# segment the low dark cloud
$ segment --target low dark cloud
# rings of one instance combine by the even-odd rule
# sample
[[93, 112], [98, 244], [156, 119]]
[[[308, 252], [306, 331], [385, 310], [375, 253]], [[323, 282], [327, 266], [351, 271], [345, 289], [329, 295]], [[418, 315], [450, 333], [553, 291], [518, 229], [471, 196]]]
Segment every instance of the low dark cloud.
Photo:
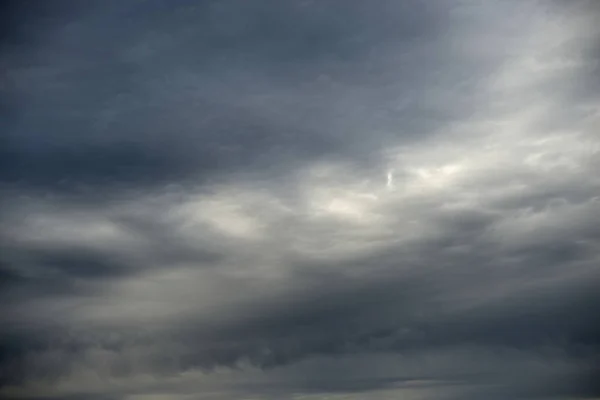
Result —
[[3, 2], [1, 50], [2, 86], [0, 152], [0, 384], [3, 398], [58, 399], [155, 399], [490, 398], [597, 398], [600, 355], [600, 269], [598, 112], [598, 10], [592, 2], [507, 1], [499, 4], [452, 1], [174, 1]]

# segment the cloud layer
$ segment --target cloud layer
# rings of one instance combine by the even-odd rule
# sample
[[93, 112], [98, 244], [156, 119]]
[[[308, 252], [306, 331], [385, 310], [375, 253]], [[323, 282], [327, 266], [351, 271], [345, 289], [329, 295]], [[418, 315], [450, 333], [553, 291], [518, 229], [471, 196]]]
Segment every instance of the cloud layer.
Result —
[[345, 1], [146, 1], [8, 3], [1, 50], [4, 70], [0, 159], [0, 391], [4, 398], [55, 399], [361, 399], [598, 398], [600, 339], [600, 168], [597, 7], [591, 2]]

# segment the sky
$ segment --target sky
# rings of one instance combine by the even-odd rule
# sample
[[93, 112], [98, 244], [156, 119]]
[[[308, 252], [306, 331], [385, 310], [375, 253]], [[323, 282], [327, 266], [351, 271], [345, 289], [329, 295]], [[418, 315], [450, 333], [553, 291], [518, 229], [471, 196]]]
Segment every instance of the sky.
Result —
[[3, 1], [0, 17], [0, 397], [7, 399], [66, 400], [300, 400], [407, 400], [600, 399], [600, 52], [600, 3], [592, 0], [252, 0], [55, 0]]

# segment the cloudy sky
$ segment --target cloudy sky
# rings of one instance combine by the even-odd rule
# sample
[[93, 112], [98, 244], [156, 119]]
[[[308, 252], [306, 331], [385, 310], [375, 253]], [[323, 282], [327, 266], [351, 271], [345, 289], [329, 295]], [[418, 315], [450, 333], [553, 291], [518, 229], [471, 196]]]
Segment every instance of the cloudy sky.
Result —
[[600, 399], [600, 357], [600, 3], [593, 0], [206, 0], [48, 1], [3, 1], [0, 25], [0, 397], [8, 399], [102, 400], [283, 399], [407, 400]]

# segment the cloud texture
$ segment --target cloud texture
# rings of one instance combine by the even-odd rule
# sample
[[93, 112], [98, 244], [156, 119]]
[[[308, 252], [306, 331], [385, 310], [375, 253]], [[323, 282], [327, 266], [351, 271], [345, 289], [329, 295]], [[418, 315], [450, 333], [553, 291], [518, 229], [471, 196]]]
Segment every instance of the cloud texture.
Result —
[[3, 2], [0, 176], [0, 390], [3, 398], [156, 400], [163, 399], [594, 399], [600, 397], [600, 141], [599, 10], [594, 1], [492, 1], [342, 0], [77, 1]]

